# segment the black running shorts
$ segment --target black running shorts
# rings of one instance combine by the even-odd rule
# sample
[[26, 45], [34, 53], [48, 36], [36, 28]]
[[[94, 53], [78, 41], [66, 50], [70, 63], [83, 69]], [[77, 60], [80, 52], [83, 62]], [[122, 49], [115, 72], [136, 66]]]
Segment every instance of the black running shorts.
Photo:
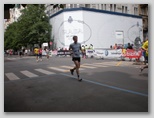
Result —
[[72, 61], [76, 61], [80, 62], [81, 58], [80, 60], [80, 57], [74, 57], [73, 56]]

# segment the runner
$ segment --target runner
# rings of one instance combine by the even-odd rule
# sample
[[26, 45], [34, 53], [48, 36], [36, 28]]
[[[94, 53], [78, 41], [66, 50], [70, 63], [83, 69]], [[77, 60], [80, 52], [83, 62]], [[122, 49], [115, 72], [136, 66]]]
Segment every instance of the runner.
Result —
[[39, 48], [39, 60], [42, 61], [42, 48]]
[[[143, 44], [142, 48], [145, 52], [146, 50], [146, 60], [148, 64], [148, 38], [144, 44]], [[140, 67], [141, 72], [146, 68], [148, 68], [148, 65], [144, 65], [146, 66]]]
[[36, 56], [36, 61], [38, 62], [39, 50], [37, 47], [34, 49], [34, 52]]
[[82, 80], [79, 75], [80, 61], [81, 61], [80, 54], [80, 49], [82, 52], [81, 45], [81, 44], [76, 41], [78, 41], [78, 37], [77, 36], [73, 36], [73, 39], [74, 43], [70, 44], [69, 49], [72, 55], [72, 61], [74, 62], [75, 66], [73, 69], [70, 69], [71, 75], [72, 73], [72, 76], [75, 69], [77, 74], [78, 80], [78, 81], [82, 81]]

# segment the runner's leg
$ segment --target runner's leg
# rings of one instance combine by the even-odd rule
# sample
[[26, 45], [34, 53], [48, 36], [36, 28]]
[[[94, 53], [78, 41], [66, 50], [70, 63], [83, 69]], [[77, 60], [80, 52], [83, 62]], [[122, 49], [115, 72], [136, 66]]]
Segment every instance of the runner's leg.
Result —
[[79, 70], [80, 66], [80, 62], [78, 61], [74, 61], [74, 62], [76, 66], [76, 71], [79, 82], [80, 81], [83, 79], [80, 79]]

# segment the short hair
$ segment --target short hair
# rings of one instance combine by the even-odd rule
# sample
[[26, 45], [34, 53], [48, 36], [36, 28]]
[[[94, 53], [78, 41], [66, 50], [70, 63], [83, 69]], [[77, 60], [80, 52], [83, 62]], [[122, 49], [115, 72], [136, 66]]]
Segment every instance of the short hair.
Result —
[[73, 36], [73, 39], [77, 38], [77, 36]]

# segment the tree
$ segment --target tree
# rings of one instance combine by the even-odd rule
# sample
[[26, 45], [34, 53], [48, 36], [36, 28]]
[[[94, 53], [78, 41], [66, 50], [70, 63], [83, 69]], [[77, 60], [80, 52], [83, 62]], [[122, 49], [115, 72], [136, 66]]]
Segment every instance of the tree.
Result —
[[22, 45], [22, 43], [20, 39], [19, 30], [20, 30], [18, 26], [18, 24], [19, 23], [16, 22], [12, 23], [12, 24], [8, 26], [7, 30], [4, 35], [4, 49], [11, 49], [18, 50]]
[[21, 36], [23, 36], [23, 40], [25, 43], [26, 44], [37, 44], [41, 45], [44, 42], [49, 42], [50, 40], [51, 25], [49, 23], [49, 19], [47, 15], [46, 15], [44, 11], [45, 11], [45, 6], [42, 4], [38, 4], [36, 5], [27, 5], [27, 9], [24, 9], [21, 16], [19, 20], [21, 31], [23, 35]]
[[21, 48], [21, 46], [24, 46], [38, 44], [41, 46], [42, 43], [45, 42], [50, 42], [50, 38], [51, 26], [49, 23], [49, 19], [47, 15], [46, 15], [44, 11], [45, 11], [45, 5], [41, 4], [42, 5], [38, 4], [34, 5], [35, 4], [30, 4], [26, 6], [28, 8], [26, 8], [22, 11], [22, 15], [18, 18], [18, 21], [11, 24], [6, 30], [4, 36], [4, 45], [5, 49], [12, 48]]

